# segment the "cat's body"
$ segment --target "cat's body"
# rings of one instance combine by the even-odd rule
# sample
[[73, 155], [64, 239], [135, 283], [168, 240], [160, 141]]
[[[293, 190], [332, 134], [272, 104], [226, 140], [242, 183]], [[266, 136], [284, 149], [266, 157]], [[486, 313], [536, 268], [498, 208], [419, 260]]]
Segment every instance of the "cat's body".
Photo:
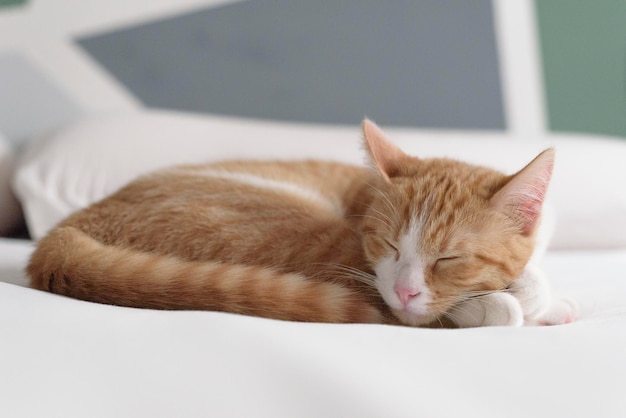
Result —
[[[444, 159], [420, 160], [408, 156], [387, 141], [376, 126], [368, 121], [364, 122], [365, 141], [373, 167], [366, 168], [328, 162], [229, 162], [200, 166], [175, 167], [140, 178], [113, 195], [65, 220], [40, 242], [27, 269], [34, 287], [85, 300], [134, 307], [165, 309], [216, 310], [289, 320], [335, 322], [399, 323], [422, 326], [450, 322], [458, 326], [497, 325], [520, 325], [524, 319], [542, 321], [550, 307], [546, 282], [529, 262], [536, 250], [541, 208], [552, 168], [553, 151], [546, 151], [515, 176], [507, 176], [489, 169]], [[569, 311], [545, 322], [558, 323], [572, 320]]]

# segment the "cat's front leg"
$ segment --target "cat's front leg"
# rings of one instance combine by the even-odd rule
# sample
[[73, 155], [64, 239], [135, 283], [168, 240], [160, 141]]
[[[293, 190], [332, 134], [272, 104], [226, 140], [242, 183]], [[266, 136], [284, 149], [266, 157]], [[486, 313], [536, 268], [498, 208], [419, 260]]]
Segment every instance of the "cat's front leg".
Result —
[[447, 315], [459, 328], [463, 328], [489, 326], [521, 326], [524, 322], [524, 316], [521, 305], [517, 299], [508, 293], [502, 292], [494, 292], [485, 295], [474, 297], [459, 303], [452, 308]]
[[558, 325], [572, 322], [576, 316], [577, 306], [575, 302], [564, 298], [553, 298], [549, 283], [544, 272], [534, 265], [528, 265], [523, 272], [509, 287], [509, 292], [520, 302], [524, 316], [524, 321], [526, 325]]

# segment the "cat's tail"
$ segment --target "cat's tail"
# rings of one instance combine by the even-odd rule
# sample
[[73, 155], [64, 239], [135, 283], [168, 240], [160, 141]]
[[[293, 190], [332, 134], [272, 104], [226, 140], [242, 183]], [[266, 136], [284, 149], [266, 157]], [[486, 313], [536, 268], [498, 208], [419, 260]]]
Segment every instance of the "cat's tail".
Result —
[[364, 295], [333, 283], [307, 280], [303, 275], [292, 273], [283, 274], [267, 268], [211, 262], [196, 262], [102, 244], [74, 227], [59, 227], [41, 240], [27, 267], [32, 287], [88, 301], [131, 307], [174, 310], [214, 310], [287, 320], [318, 322], [346, 322], [377, 323], [384, 322], [381, 313], [367, 302]]

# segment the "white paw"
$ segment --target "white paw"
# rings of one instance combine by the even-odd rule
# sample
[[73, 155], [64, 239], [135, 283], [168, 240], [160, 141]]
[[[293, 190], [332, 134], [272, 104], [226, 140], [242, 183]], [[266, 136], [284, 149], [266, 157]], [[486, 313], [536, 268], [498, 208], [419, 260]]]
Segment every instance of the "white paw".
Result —
[[482, 325], [485, 326], [519, 326], [523, 325], [524, 319], [523, 311], [520, 302], [514, 297], [506, 293], [493, 293], [483, 297], [487, 302], [485, 319]]
[[539, 269], [529, 264], [520, 276], [509, 286], [508, 291], [520, 302], [524, 316], [524, 321], [526, 325], [557, 325], [569, 323], [574, 321], [579, 307], [573, 300], [553, 298], [551, 292], [548, 281], [543, 272]]
[[560, 298], [558, 299], [554, 299], [550, 304], [548, 309], [540, 316], [531, 320], [526, 321], [526, 325], [558, 325], [567, 324], [575, 321], [578, 311], [578, 304], [572, 300], [564, 298]]
[[509, 294], [501, 292], [497, 292], [473, 298], [460, 303], [451, 309], [449, 316], [457, 326], [461, 328], [485, 326], [519, 326], [523, 325], [524, 317], [521, 306], [517, 299]]

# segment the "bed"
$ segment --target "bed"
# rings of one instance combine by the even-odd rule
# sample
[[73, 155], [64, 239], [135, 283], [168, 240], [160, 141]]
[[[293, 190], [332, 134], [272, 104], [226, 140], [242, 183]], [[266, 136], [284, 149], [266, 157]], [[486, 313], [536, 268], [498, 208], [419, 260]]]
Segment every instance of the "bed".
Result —
[[[414, 129], [389, 129], [390, 138], [412, 154], [445, 155], [490, 165], [511, 173], [543, 147], [556, 145], [558, 157], [550, 198], [558, 214], [554, 240], [543, 262], [556, 294], [576, 300], [580, 307], [576, 322], [554, 327], [498, 327], [455, 330], [437, 330], [378, 325], [303, 324], [212, 312], [170, 312], [124, 308], [84, 302], [30, 289], [23, 271], [36, 240], [67, 214], [104, 196], [136, 176], [164, 165], [232, 158], [324, 158], [361, 163], [358, 127], [314, 126], [165, 112], [139, 111], [121, 115], [87, 118], [31, 143], [18, 157], [4, 152], [13, 165], [12, 186], [22, 209], [32, 238], [0, 238], [0, 417], [137, 417], [208, 416], [301, 417], [427, 417], [450, 416], [502, 417], [626, 417], [626, 197], [617, 186], [625, 180], [626, 141], [559, 134], [526, 139], [501, 137], [507, 134], [483, 132], [432, 132]], [[0, 213], [15, 215], [15, 201], [6, 199]]]

